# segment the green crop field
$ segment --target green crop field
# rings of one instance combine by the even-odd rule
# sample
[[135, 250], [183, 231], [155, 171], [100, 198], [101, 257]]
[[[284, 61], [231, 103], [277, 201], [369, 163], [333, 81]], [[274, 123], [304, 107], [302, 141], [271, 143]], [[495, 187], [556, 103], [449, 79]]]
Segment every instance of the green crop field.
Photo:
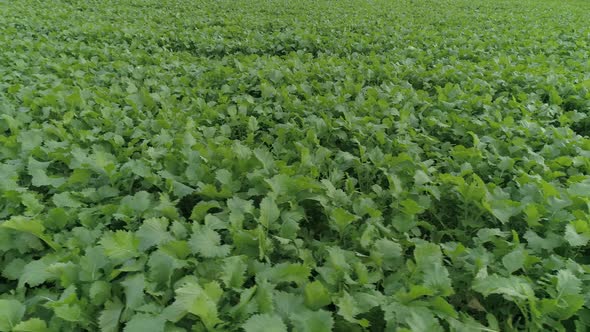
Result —
[[405, 331], [590, 331], [590, 2], [585, 0], [258, 0], [0, 0], [0, 332], [122, 331], [127, 332], [234, 331], [250, 332]]

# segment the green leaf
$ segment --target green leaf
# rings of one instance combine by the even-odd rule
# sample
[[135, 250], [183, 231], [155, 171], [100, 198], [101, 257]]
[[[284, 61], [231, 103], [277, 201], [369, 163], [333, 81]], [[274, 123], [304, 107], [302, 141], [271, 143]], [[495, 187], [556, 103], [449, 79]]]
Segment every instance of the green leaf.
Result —
[[221, 208], [220, 202], [216, 201], [201, 201], [194, 206], [191, 213], [190, 219], [194, 221], [199, 221], [203, 220], [205, 216], [208, 212], [210, 209], [217, 208]]
[[15, 326], [19, 323], [24, 316], [25, 310], [26, 310], [25, 306], [16, 300], [0, 299], [0, 331], [12, 331]]
[[133, 196], [128, 196], [124, 197], [121, 201], [121, 206], [128, 208], [138, 213], [144, 212], [150, 208], [152, 204], [151, 196], [148, 192], [144, 191], [139, 191]]
[[556, 288], [560, 295], [576, 295], [581, 293], [582, 289], [582, 284], [581, 280], [574, 275], [571, 271], [567, 270], [560, 270], [557, 274], [557, 283]]
[[25, 260], [18, 258], [12, 260], [3, 268], [2, 272], [2, 276], [9, 280], [18, 280], [23, 271], [24, 268], [27, 263]]
[[49, 187], [57, 188], [64, 184], [67, 180], [63, 177], [49, 176], [46, 171], [50, 164], [50, 162], [40, 162], [36, 160], [31, 157], [28, 163], [28, 172], [32, 177], [31, 184], [36, 187], [51, 186]]
[[482, 228], [477, 231], [477, 236], [478, 242], [483, 243], [493, 241], [497, 238], [506, 238], [509, 234], [509, 232], [504, 232], [497, 228]]
[[144, 221], [136, 233], [137, 237], [139, 240], [139, 250], [144, 251], [150, 248], [173, 240], [174, 239], [171, 234], [167, 231], [169, 224], [168, 220], [164, 218], [152, 218]]
[[[406, 331], [419, 331], [423, 332], [436, 331], [444, 331], [440, 325], [438, 319], [435, 317], [433, 312], [427, 308], [422, 306], [408, 306], [400, 304], [395, 301], [384, 307], [385, 318], [388, 323], [388, 327], [391, 328], [398, 327], [397, 330]], [[410, 327], [410, 329], [401, 329], [403, 325]]]
[[180, 306], [186, 311], [199, 317], [208, 329], [213, 329], [215, 325], [221, 321], [218, 316], [217, 304], [222, 292], [221, 288], [216, 283], [210, 283], [209, 286], [210, 290], [204, 289], [198, 284], [190, 282], [182, 286], [176, 290], [176, 300]]
[[423, 296], [430, 296], [434, 295], [434, 290], [428, 287], [421, 285], [412, 285], [409, 291], [407, 292], [401, 292], [397, 294], [397, 296], [401, 302], [406, 303], [410, 302]]
[[[289, 321], [294, 314], [305, 312], [310, 310], [305, 307], [303, 298], [298, 294], [289, 293], [281, 291], [273, 291], [272, 296], [272, 301], [274, 306], [267, 308], [266, 312], [276, 313], [280, 315], [284, 321]], [[270, 287], [266, 288], [269, 289]]]
[[523, 211], [526, 215], [526, 219], [527, 223], [530, 227], [533, 227], [542, 226], [539, 222], [541, 218], [541, 214], [538, 209], [536, 205], [532, 204], [528, 204], [523, 210]]
[[133, 316], [127, 323], [123, 331], [126, 332], [144, 332], [148, 331], [152, 332], [161, 332], [165, 331], [165, 324], [166, 320], [162, 317], [139, 313]]
[[263, 279], [263, 280], [258, 281], [256, 287], [255, 300], [258, 307], [259, 312], [264, 313], [268, 313], [274, 311], [274, 304], [273, 300], [275, 299], [274, 286], [267, 281]]
[[105, 281], [100, 280], [93, 283], [90, 288], [89, 293], [91, 299], [94, 304], [102, 304], [106, 302], [111, 296], [111, 285]]
[[384, 238], [382, 238], [375, 241], [373, 248], [372, 255], [377, 257], [383, 268], [387, 270], [391, 270], [395, 269], [399, 261], [402, 256], [402, 248], [400, 244]]
[[333, 267], [338, 271], [344, 272], [348, 272], [350, 268], [349, 260], [348, 260], [346, 255], [348, 252], [340, 248], [335, 246], [327, 247], [328, 255], [329, 253], [328, 260], [329, 264]]
[[24, 214], [28, 216], [33, 216], [38, 214], [42, 212], [43, 211], [45, 207], [37, 198], [33, 193], [23, 193], [21, 196], [22, 204], [27, 207], [27, 212]]
[[45, 228], [39, 220], [35, 219], [30, 219], [20, 216], [15, 216], [10, 219], [0, 224], [0, 227], [2, 227], [22, 232], [31, 234], [37, 237], [45, 242], [49, 246], [56, 251], [59, 247], [44, 234]]
[[273, 169], [274, 167], [274, 158], [272, 154], [272, 153], [265, 149], [259, 148], [258, 148], [254, 150], [254, 154], [256, 158], [260, 161], [264, 168], [264, 169], [268, 171]]
[[509, 271], [507, 272], [511, 274], [519, 269], [523, 268], [526, 258], [526, 252], [521, 249], [517, 249], [505, 255], [502, 259], [503, 266]]
[[289, 239], [293, 239], [297, 238], [300, 227], [299, 222], [305, 218], [304, 214], [300, 211], [284, 211], [281, 215], [282, 224], [279, 232], [279, 236]]
[[139, 246], [139, 241], [133, 233], [121, 230], [113, 233], [106, 233], [101, 240], [100, 243], [104, 249], [106, 256], [116, 261], [120, 262], [139, 256], [140, 254], [138, 250]]
[[70, 192], [62, 192], [64, 193], [55, 194], [52, 198], [53, 201], [56, 207], [60, 207], [77, 208], [83, 205], [82, 204], [82, 203], [75, 199]]
[[164, 252], [165, 251], [158, 250], [151, 254], [148, 263], [149, 270], [148, 277], [149, 280], [160, 284], [164, 287], [169, 285], [171, 281], [173, 273], [178, 269], [184, 267], [186, 263], [175, 258]]
[[102, 276], [101, 270], [110, 262], [105, 255], [104, 250], [99, 247], [87, 247], [84, 255], [80, 259], [80, 264], [81, 270], [79, 276], [82, 281], [94, 281]]
[[477, 279], [473, 282], [472, 289], [478, 292], [485, 296], [492, 294], [500, 294], [509, 299], [528, 299], [534, 295], [531, 285], [522, 278], [521, 277], [511, 276], [507, 278], [496, 275], [492, 275], [484, 278]]
[[452, 286], [452, 281], [447, 270], [440, 262], [436, 262], [431, 265], [421, 267], [424, 271], [424, 284], [431, 289], [438, 290], [441, 295], [446, 296], [450, 295], [454, 293]]
[[311, 272], [311, 270], [309, 267], [299, 263], [280, 263], [267, 270], [264, 271], [259, 275], [265, 278], [274, 283], [289, 282], [293, 282], [299, 285], [303, 285], [307, 282]]
[[572, 184], [567, 190], [568, 194], [574, 196], [588, 198], [590, 198], [590, 181], [586, 180], [587, 181]]
[[287, 327], [280, 317], [276, 315], [266, 314], [262, 314], [260, 315], [255, 315], [249, 318], [242, 326], [245, 332], [257, 332], [261, 331], [270, 332], [288, 332]]
[[574, 226], [570, 224], [569, 224], [567, 225], [566, 225], [564, 237], [567, 242], [573, 247], [578, 247], [585, 246], [590, 240], [590, 236], [589, 236], [585, 234], [579, 234], [576, 230]]
[[[44, 332], [48, 331], [48, 330], [46, 322], [40, 319], [36, 318], [32, 318], [28, 320], [21, 322], [15, 326], [14, 327], [11, 331], [18, 332]], [[1, 325], [0, 328], [1, 330]]]
[[64, 304], [55, 306], [54, 311], [55, 315], [60, 318], [66, 321], [75, 323], [79, 322], [84, 324], [85, 320], [82, 310], [83, 310], [78, 303], [72, 303], [70, 304]]
[[280, 211], [273, 198], [268, 196], [263, 198], [260, 204], [260, 215], [259, 222], [267, 229], [278, 219], [280, 215]]
[[121, 313], [123, 309], [123, 305], [118, 301], [112, 302], [107, 302], [104, 310], [100, 314], [98, 319], [98, 323], [101, 332], [119, 332], [119, 321]]
[[523, 237], [526, 239], [528, 247], [532, 249], [533, 251], [541, 253], [543, 250], [552, 251], [556, 248], [560, 246], [564, 241], [564, 237], [554, 233], [548, 233], [546, 238], [542, 238], [536, 233], [530, 230], [528, 230]]
[[331, 297], [329, 292], [320, 281], [316, 281], [309, 283], [305, 286], [304, 293], [305, 304], [314, 311], [324, 306], [328, 305], [332, 302]]
[[233, 197], [227, 200], [227, 205], [230, 211], [242, 214], [251, 214], [254, 210], [254, 206], [252, 201], [250, 200], [245, 200], [238, 197]]
[[307, 332], [329, 332], [333, 330], [334, 326], [334, 320], [331, 313], [327, 311], [323, 310], [317, 311], [306, 311], [301, 313], [297, 313], [293, 315], [292, 320], [294, 327], [294, 331]]
[[510, 200], [492, 200], [488, 202], [484, 202], [484, 206], [498, 219], [503, 223], [507, 223], [510, 218], [520, 213], [521, 209], [521, 203]]
[[413, 332], [440, 332], [444, 331], [440, 325], [438, 321], [433, 315], [429, 314], [425, 314], [417, 310], [415, 310], [410, 313], [410, 315], [404, 319], [407, 325], [411, 327]]
[[451, 304], [447, 302], [444, 298], [439, 296], [440, 297], [436, 297], [430, 301], [430, 304], [434, 310], [438, 311], [438, 312], [443, 314], [454, 318], [458, 318], [459, 316], [457, 312]]
[[406, 200], [401, 201], [400, 205], [401, 204], [403, 212], [408, 215], [414, 215], [423, 213], [426, 209], [420, 204], [414, 200], [410, 199], [406, 199]]
[[189, 246], [194, 254], [198, 254], [206, 258], [224, 257], [228, 255], [230, 251], [230, 246], [225, 244], [223, 246], [221, 243], [221, 238], [219, 234], [215, 231], [207, 227], [200, 227], [194, 231], [192, 236], [189, 242]]
[[18, 286], [20, 288], [25, 287], [23, 286], [28, 285], [31, 287], [35, 287], [40, 285], [53, 276], [48, 271], [48, 264], [42, 260], [35, 260], [30, 262], [24, 266], [23, 271], [19, 279]]
[[18, 166], [2, 163], [0, 163], [0, 174], [4, 174], [0, 179], [0, 189], [5, 191], [16, 190], [19, 186], [17, 182], [19, 177], [19, 170]]
[[354, 221], [358, 219], [358, 217], [352, 214], [346, 210], [342, 208], [336, 208], [330, 212], [330, 217], [336, 228], [340, 233], [343, 233], [346, 227]]
[[34, 219], [30, 219], [20, 216], [15, 216], [10, 219], [6, 221], [1, 224], [2, 227], [24, 232], [32, 234], [38, 237], [43, 235], [43, 233], [45, 230], [44, 226], [42, 225], [40, 221]]
[[126, 307], [129, 309], [135, 309], [140, 306], [144, 303], [144, 298], [145, 278], [143, 274], [139, 273], [128, 277], [120, 283], [124, 287], [126, 303]]
[[363, 327], [369, 327], [369, 322], [365, 319], [356, 319], [355, 317], [364, 311], [359, 307], [355, 299], [347, 292], [343, 292], [343, 295], [337, 299], [336, 299], [335, 303], [338, 308], [338, 314], [343, 317], [346, 321], [358, 324]]
[[242, 256], [233, 256], [225, 259], [223, 264], [222, 269], [221, 279], [227, 288], [241, 288], [245, 280], [245, 273], [248, 266], [246, 262], [246, 257]]
[[430, 177], [423, 171], [421, 170], [417, 170], [415, 173], [414, 177], [414, 181], [417, 186], [419, 186], [423, 185], [432, 181]]
[[442, 253], [439, 246], [433, 243], [425, 243], [425, 242], [416, 245], [414, 252], [414, 256], [417, 264], [422, 270], [428, 270], [432, 266], [436, 264], [442, 264]]

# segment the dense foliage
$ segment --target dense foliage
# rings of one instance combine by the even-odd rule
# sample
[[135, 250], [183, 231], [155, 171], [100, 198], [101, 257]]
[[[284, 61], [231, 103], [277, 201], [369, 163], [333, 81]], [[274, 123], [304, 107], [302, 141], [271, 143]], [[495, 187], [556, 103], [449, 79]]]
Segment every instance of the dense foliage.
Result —
[[587, 331], [590, 326], [590, 76], [590, 3], [586, 1], [386, 0], [297, 1], [87, 0], [1, 0], [0, 15], [0, 331], [299, 331]]

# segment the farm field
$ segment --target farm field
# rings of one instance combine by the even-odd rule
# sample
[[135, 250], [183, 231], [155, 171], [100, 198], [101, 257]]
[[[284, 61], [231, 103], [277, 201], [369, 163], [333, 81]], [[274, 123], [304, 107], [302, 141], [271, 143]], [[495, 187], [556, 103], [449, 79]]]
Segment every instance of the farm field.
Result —
[[340, 0], [258, 1], [198, 0], [0, 0], [0, 332], [120, 331], [131, 332], [232, 331], [256, 332], [399, 331], [590, 331], [590, 1], [525, 0]]

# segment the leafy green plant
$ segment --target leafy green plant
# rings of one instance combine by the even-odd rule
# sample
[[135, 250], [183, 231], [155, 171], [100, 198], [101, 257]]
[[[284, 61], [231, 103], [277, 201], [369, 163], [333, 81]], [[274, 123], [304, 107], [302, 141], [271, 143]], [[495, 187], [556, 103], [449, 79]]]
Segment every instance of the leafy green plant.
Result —
[[432, 1], [225, 1], [157, 0], [107, 1], [0, 1], [0, 331], [305, 331], [586, 331], [590, 326], [590, 176], [590, 143], [587, 130], [590, 107], [589, 8], [585, 1]]

